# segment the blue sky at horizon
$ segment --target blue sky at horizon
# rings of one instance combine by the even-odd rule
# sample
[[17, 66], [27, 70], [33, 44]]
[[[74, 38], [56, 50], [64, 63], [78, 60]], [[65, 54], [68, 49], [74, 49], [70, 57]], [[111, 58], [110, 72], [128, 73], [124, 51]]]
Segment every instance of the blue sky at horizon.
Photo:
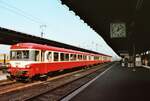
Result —
[[[40, 36], [41, 28], [40, 30], [40, 25], [44, 24], [45, 25], [46, 23], [46, 27], [44, 31], [45, 34], [44, 37], [45, 38], [61, 42], [80, 47], [95, 51], [96, 51], [107, 54], [112, 55], [117, 58], [117, 56], [98, 34], [92, 29], [82, 20], [78, 16], [77, 17], [73, 11], [69, 11], [69, 8], [66, 6], [61, 4], [60, 0], [29, 0], [0, 0], [0, 11], [1, 15], [0, 17], [1, 19], [0, 26], [6, 28], [26, 33], [37, 36]], [[0, 53], [5, 52], [10, 47], [6, 46], [0, 45]], [[17, 13], [21, 11], [20, 10], [24, 11], [26, 13]], [[26, 18], [30, 15], [33, 16], [30, 18], [31, 17]], [[19, 9], [19, 11], [15, 8], [15, 7]], [[26, 17], [22, 16], [22, 15], [26, 15]], [[32, 22], [31, 20], [32, 18], [33, 20]]]

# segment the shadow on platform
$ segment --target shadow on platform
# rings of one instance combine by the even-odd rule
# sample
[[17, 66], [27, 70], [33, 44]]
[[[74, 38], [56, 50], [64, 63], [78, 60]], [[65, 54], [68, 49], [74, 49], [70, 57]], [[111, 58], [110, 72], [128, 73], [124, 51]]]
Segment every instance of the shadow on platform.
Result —
[[106, 72], [85, 89], [78, 94], [73, 98], [72, 97], [71, 101], [150, 101], [150, 70], [142, 67], [133, 68], [129, 67], [123, 67], [119, 64], [115, 65], [111, 68], [111, 69]]

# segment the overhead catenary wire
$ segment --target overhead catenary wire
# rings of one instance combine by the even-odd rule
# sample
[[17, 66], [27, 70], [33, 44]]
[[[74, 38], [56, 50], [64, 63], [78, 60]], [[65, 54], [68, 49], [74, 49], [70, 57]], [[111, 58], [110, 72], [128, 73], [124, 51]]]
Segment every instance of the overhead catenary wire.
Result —
[[34, 20], [33, 20], [30, 18], [24, 15], [12, 10], [13, 9], [10, 9], [6, 7], [0, 5], [0, 7], [4, 9], [17, 15], [19, 15], [31, 21], [32, 22], [40, 24], [40, 23]]
[[0, 7], [3, 8], [8, 11], [17, 15], [19, 15], [35, 23], [37, 23], [41, 25], [45, 25], [45, 23], [39, 19], [39, 18], [32, 15], [14, 6], [10, 4], [5, 1], [5, 2], [2, 0], [0, 2], [0, 3], [4, 5], [2, 6], [1, 4]]

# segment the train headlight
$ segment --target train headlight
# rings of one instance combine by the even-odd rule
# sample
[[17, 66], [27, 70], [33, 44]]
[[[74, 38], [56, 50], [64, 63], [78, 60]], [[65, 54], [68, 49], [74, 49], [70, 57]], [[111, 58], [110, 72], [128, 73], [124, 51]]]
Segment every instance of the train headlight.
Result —
[[27, 65], [24, 67], [29, 68], [30, 68], [30, 65]]

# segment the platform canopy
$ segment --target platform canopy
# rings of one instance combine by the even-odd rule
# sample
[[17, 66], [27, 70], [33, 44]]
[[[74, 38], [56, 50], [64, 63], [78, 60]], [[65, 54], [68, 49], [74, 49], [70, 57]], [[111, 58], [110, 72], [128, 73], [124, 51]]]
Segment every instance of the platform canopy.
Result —
[[47, 39], [36, 36], [30, 35], [29, 34], [16, 31], [0, 27], [0, 44], [11, 45], [19, 43], [23, 43], [25, 42], [30, 43], [34, 43], [46, 45], [49, 45], [57, 47], [70, 49], [80, 51], [94, 53], [102, 54], [100, 53], [89, 50], [78, 47], [63, 43], [52, 40]]
[[[150, 8], [150, 0], [61, 0], [62, 4], [64, 4], [68, 6], [70, 10], [75, 12], [76, 16], [78, 16], [101, 36], [102, 36], [107, 43], [112, 47], [115, 52], [120, 53], [124, 52], [128, 52], [132, 54], [134, 50], [138, 53], [141, 52], [149, 50], [150, 46], [150, 20], [150, 16], [149, 12]], [[117, 35], [120, 37], [111, 37], [111, 34]]]

